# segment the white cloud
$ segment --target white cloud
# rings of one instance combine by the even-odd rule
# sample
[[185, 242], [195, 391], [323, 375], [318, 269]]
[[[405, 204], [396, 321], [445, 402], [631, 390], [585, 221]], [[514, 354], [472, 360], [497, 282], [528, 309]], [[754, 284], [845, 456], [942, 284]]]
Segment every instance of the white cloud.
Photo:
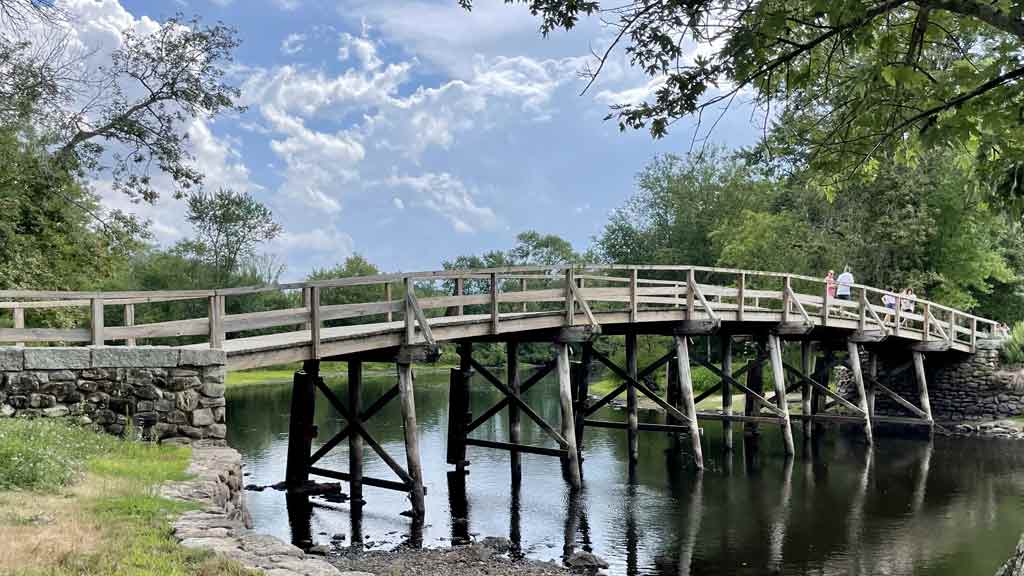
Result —
[[212, 3], [222, 7], [224, 7], [228, 6], [233, 3], [234, 0], [210, 0]]
[[274, 3], [281, 9], [287, 11], [293, 11], [297, 9], [301, 6], [301, 0], [274, 0]]
[[405, 209], [405, 205], [404, 201], [400, 198], [395, 196], [392, 200], [393, 205], [399, 210], [403, 210]]
[[354, 246], [353, 239], [347, 234], [339, 231], [335, 228], [317, 228], [304, 232], [294, 232], [286, 231], [270, 243], [270, 248], [278, 248], [287, 251], [293, 249], [299, 249], [318, 252], [328, 252], [340, 259], [343, 259], [352, 254]]
[[289, 55], [294, 55], [300, 52], [304, 49], [304, 43], [307, 37], [305, 34], [295, 33], [291, 33], [282, 41], [281, 48], [282, 53]]
[[346, 32], [341, 34], [339, 38], [338, 59], [343, 62], [348, 60], [354, 56], [365, 70], [372, 70], [377, 68], [383, 63], [377, 54], [377, 50], [375, 44], [369, 39], [365, 37], [356, 37]]
[[478, 205], [474, 194], [462, 181], [448, 173], [435, 173], [429, 172], [418, 176], [404, 176], [392, 175], [386, 182], [388, 186], [408, 188], [415, 193], [414, 204], [422, 205], [445, 217], [457, 232], [472, 232], [482, 228], [492, 228], [498, 220], [491, 208]]

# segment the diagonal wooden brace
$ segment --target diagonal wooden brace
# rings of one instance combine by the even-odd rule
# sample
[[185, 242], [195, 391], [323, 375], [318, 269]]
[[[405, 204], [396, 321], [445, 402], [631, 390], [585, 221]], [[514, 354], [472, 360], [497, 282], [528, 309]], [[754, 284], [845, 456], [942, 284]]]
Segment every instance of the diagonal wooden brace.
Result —
[[479, 364], [477, 360], [470, 358], [469, 361], [471, 366], [481, 375], [513, 402], [526, 414], [532, 419], [550, 436], [558, 443], [560, 447], [566, 448], [568, 444], [564, 437], [560, 434], [538, 414], [517, 394], [516, 394], [492, 374], [483, 366]]
[[812, 378], [805, 375], [798, 369], [792, 366], [787, 363], [783, 363], [784, 369], [793, 374], [801, 380], [810, 384], [815, 388], [835, 400], [835, 402], [829, 404], [826, 408], [835, 404], [841, 405], [862, 416], [866, 414], [862, 409], [826, 387]]
[[619, 387], [625, 389], [626, 386], [631, 385], [664, 409], [671, 416], [682, 422], [690, 422], [689, 418], [675, 407], [657, 395], [644, 384], [630, 377], [627, 373], [608, 358], [596, 350], [592, 353], [599, 361], [610, 369], [620, 378], [626, 382]]
[[[343, 429], [326, 443], [319, 448], [310, 458], [310, 465], [314, 464], [350, 435], [356, 431], [350, 422]], [[368, 420], [399, 394], [399, 389], [396, 384], [369, 407], [360, 414], [360, 421], [364, 421]]]
[[[506, 397], [501, 400], [468, 425], [465, 432], [470, 433], [510, 404], [510, 399]], [[521, 384], [520, 391], [520, 395], [525, 394], [533, 385], [541, 380], [546, 376], [556, 367], [556, 361], [549, 361], [525, 381]]]

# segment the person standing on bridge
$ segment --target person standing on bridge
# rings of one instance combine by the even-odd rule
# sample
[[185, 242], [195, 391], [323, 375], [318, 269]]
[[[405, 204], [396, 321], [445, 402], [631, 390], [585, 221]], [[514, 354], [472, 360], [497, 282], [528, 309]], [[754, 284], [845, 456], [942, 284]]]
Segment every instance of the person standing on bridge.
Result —
[[833, 270], [829, 270], [825, 277], [826, 288], [829, 298], [835, 298], [836, 294], [836, 283]]
[[836, 295], [838, 299], [845, 300], [851, 300], [851, 288], [854, 283], [854, 276], [850, 271], [849, 266], [845, 266], [843, 272], [838, 276], [837, 283]]

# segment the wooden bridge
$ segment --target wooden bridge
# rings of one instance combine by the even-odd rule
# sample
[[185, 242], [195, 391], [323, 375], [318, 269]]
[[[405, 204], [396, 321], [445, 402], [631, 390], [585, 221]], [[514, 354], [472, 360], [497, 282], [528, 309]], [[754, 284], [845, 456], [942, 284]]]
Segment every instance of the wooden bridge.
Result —
[[[362, 485], [408, 491], [415, 516], [422, 516], [424, 496], [413, 395], [413, 364], [437, 360], [441, 343], [456, 343], [461, 365], [451, 370], [448, 463], [465, 471], [467, 446], [511, 450], [513, 481], [520, 476], [519, 453], [550, 455], [563, 459], [567, 482], [579, 487], [585, 427], [623, 428], [628, 435], [630, 464], [637, 462], [639, 431], [662, 431], [688, 435], [696, 468], [703, 468], [699, 421], [723, 420], [727, 449], [731, 447], [732, 423], [779, 425], [787, 454], [794, 454], [792, 420], [802, 421], [806, 436], [816, 421], [860, 424], [869, 443], [874, 422], [932, 426], [924, 353], [973, 353], [979, 340], [1001, 336], [998, 323], [922, 299], [910, 299], [867, 286], [852, 284], [850, 299], [834, 298], [823, 280], [799, 275], [706, 267], [599, 265], [458, 270], [382, 275], [205, 291], [95, 292], [0, 291], [0, 307], [12, 310], [13, 328], [0, 328], [0, 342], [26, 343], [143, 344], [170, 343], [184, 347], [225, 349], [229, 370], [303, 361], [294, 379], [287, 482], [301, 488], [311, 474], [349, 481], [353, 501], [362, 502]], [[407, 463], [403, 468], [369, 433], [363, 424], [395, 397], [402, 403]], [[562, 409], [560, 423], [547, 423], [521, 396], [552, 371], [556, 372]], [[398, 384], [365, 408], [361, 392], [362, 362], [394, 362], [398, 367]], [[317, 389], [349, 424], [312, 453], [316, 431], [312, 418]], [[87, 326], [61, 329], [25, 326], [43, 309], [86, 307]], [[474, 372], [503, 393], [504, 399], [474, 418], [469, 409], [469, 379]], [[519, 344], [552, 342], [552, 359], [525, 379], [520, 375]], [[502, 377], [473, 358], [473, 344], [481, 342], [505, 344], [508, 371]], [[348, 362], [348, 395], [340, 399], [318, 376], [321, 361]], [[510, 417], [509, 439], [501, 442], [473, 439], [469, 433], [505, 409]], [[669, 336], [665, 354], [646, 368], [637, 365], [637, 335]], [[600, 400], [588, 397], [589, 372], [599, 362], [623, 381]], [[363, 441], [390, 466], [398, 480], [362, 477]], [[851, 368], [857, 398], [851, 401], [828, 386], [831, 369], [841, 363]], [[901, 397], [883, 382], [912, 367], [920, 392], [915, 401]], [[546, 432], [558, 447], [532, 446], [519, 442], [523, 414]], [[625, 338], [626, 364], [621, 367], [593, 346], [598, 338], [618, 335]], [[315, 464], [346, 439], [349, 444], [349, 472], [324, 469]], [[638, 422], [639, 394], [660, 406], [668, 416], [664, 425]], [[627, 400], [627, 422], [595, 420], [597, 411], [625, 393]], [[703, 366], [719, 377], [718, 385], [696, 396], [690, 372], [692, 364]], [[906, 418], [874, 415], [874, 397], [881, 392], [907, 411]], [[693, 338], [718, 338], [719, 358], [702, 357], [690, 350]], [[184, 316], [170, 321], [135, 323], [157, 305]], [[273, 310], [240, 311], [261, 294], [285, 306]], [[667, 366], [669, 378], [665, 398], [652, 388], [648, 377]], [[888, 374], [878, 372], [878, 355], [908, 360]], [[695, 405], [714, 394], [722, 394], [720, 411], [698, 412]], [[800, 344], [800, 366], [784, 361], [786, 343]], [[799, 410], [790, 411], [786, 383], [801, 390]], [[734, 366], [734, 343], [747, 343], [744, 366]], [[762, 376], [765, 363], [771, 367], [771, 397], [764, 392]], [[733, 391], [744, 393], [746, 404], [740, 412], [732, 407]], [[888, 294], [896, 306], [883, 306]]]

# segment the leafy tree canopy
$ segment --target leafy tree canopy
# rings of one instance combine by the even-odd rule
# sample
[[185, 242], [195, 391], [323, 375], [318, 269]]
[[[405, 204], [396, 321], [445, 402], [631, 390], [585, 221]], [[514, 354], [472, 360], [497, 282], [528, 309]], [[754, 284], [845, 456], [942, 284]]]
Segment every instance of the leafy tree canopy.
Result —
[[[647, 101], [615, 105], [609, 117], [617, 117], [621, 128], [646, 128], [661, 137], [677, 119], [690, 115], [713, 126], [721, 108], [750, 93], [765, 112], [765, 127], [778, 113], [797, 122], [786, 121], [788, 144], [795, 156], [815, 170], [805, 174], [830, 191], [856, 175], [871, 176], [886, 157], [915, 162], [927, 147], [952, 148], [984, 163], [989, 177], [998, 176], [1004, 195], [1012, 201], [1020, 198], [1024, 144], [1019, 136], [1023, 101], [1019, 86], [1024, 73], [1024, 22], [1020, 2], [1005, 0], [647, 0], [607, 3], [590, 0], [505, 0], [510, 4], [524, 4], [541, 19], [541, 32], [573, 28], [581, 16], [599, 13], [615, 35], [589, 74], [593, 82], [612, 51], [622, 47], [632, 64], [660, 82]], [[459, 0], [468, 9], [473, 0]]]

